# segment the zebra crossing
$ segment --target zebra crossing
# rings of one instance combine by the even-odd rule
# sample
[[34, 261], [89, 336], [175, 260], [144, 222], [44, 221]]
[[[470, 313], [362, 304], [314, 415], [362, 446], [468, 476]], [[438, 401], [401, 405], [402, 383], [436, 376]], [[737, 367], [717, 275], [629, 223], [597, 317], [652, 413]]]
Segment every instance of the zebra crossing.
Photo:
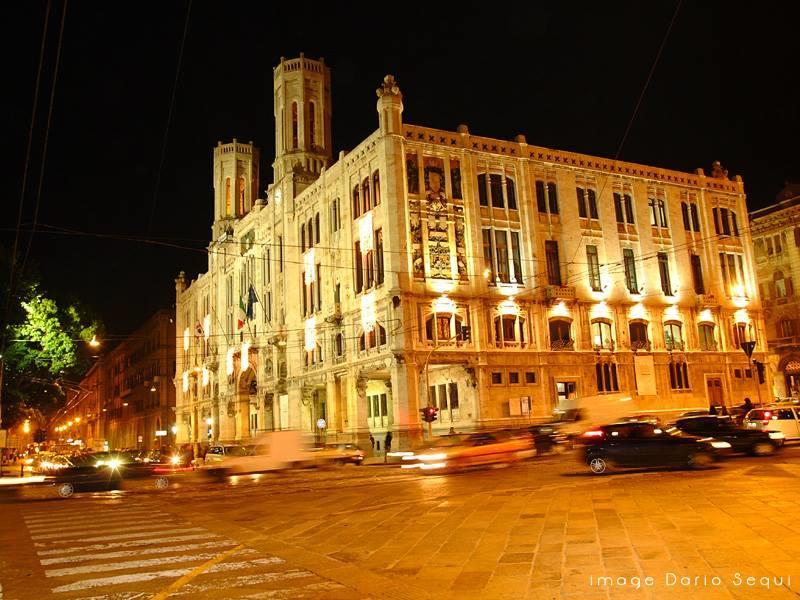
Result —
[[185, 577], [186, 583], [170, 589], [169, 597], [212, 598], [311, 598], [349, 597], [344, 587], [300, 568], [294, 568], [279, 557], [266, 555], [225, 536], [194, 525], [165, 512], [127, 504], [112, 505], [104, 504], [90, 505], [69, 507], [29, 508], [23, 512], [24, 522], [45, 578], [54, 598], [90, 600], [139, 600], [156, 596], [175, 582]]

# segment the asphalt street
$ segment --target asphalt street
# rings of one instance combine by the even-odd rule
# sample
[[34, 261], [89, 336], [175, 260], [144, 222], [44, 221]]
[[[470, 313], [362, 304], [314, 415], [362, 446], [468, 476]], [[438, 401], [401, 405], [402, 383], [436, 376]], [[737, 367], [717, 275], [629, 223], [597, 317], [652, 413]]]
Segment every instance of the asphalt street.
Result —
[[392, 467], [371, 466], [235, 477], [223, 482], [203, 482], [177, 477], [165, 492], [149, 487], [57, 499], [51, 489], [33, 491], [0, 500], [0, 581], [3, 599], [27, 599], [268, 598], [790, 598], [800, 593], [800, 448], [790, 447], [771, 458], [734, 457], [706, 470], [636, 470], [594, 477], [570, 455], [545, 457], [506, 467], [428, 476]]

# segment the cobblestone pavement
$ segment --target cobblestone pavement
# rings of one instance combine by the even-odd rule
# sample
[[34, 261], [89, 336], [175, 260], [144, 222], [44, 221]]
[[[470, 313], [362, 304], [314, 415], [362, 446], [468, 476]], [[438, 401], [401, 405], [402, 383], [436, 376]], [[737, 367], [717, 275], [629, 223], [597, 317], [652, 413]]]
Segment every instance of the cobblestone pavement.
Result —
[[627, 471], [599, 477], [589, 475], [572, 457], [546, 458], [506, 468], [427, 476], [385, 467], [348, 468], [307, 473], [235, 478], [227, 483], [178, 483], [166, 492], [142, 491], [78, 496], [68, 501], [28, 497], [3, 502], [0, 526], [0, 580], [5, 598], [255, 598], [790, 598], [800, 593], [800, 448], [790, 448], [770, 459], [736, 458], [708, 470]]

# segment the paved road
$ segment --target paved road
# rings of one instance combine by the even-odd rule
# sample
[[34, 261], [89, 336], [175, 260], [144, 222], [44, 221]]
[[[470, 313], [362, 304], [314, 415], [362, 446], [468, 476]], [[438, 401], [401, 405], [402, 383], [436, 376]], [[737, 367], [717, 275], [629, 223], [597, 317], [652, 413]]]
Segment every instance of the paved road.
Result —
[[234, 478], [226, 483], [178, 484], [163, 493], [150, 490], [80, 495], [67, 501], [31, 496], [0, 503], [0, 579], [4, 599], [147, 598], [537, 598], [798, 598], [800, 580], [800, 448], [789, 448], [772, 459], [738, 458], [704, 471], [674, 470], [624, 472], [600, 477], [590, 476], [570, 457], [539, 459], [506, 468], [427, 476], [387, 467], [354, 467], [301, 473]]

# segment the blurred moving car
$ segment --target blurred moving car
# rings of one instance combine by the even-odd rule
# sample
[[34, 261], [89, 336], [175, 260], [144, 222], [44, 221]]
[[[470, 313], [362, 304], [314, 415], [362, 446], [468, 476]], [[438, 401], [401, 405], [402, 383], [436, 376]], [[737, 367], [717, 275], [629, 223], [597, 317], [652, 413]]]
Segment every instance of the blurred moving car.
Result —
[[708, 437], [727, 442], [731, 445], [733, 452], [745, 452], [758, 456], [765, 456], [770, 455], [783, 446], [785, 439], [784, 433], [780, 431], [770, 431], [752, 428], [739, 427], [730, 416], [720, 416], [708, 415], [682, 418], [677, 420], [673, 426], [679, 430], [690, 435], [702, 437]]
[[[468, 434], [458, 441], [454, 439], [431, 448], [427, 452], [415, 454], [415, 460], [404, 466], [416, 466], [424, 472], [432, 471], [455, 470], [468, 467], [495, 464], [511, 463], [532, 457], [535, 453], [532, 436], [526, 431], [497, 431]], [[452, 439], [457, 436], [447, 436]]]
[[683, 412], [678, 418], [697, 416], [702, 416], [709, 415], [709, 409], [694, 409], [687, 411]]
[[658, 416], [651, 414], [633, 414], [622, 417], [618, 422], [638, 422], [649, 423], [658, 426], [662, 426], [661, 420]]
[[672, 434], [651, 423], [616, 423], [593, 428], [584, 432], [577, 442], [584, 447], [580, 453], [580, 460], [589, 467], [592, 473], [597, 474], [605, 473], [610, 467], [688, 466], [695, 467], [706, 466], [716, 459], [718, 450], [731, 449], [730, 443], [711, 439]]
[[74, 465], [68, 457], [61, 455], [54, 455], [39, 462], [38, 467], [38, 472], [45, 475], [50, 475], [58, 472], [66, 468], [72, 467]]
[[347, 464], [362, 465], [365, 457], [364, 451], [356, 445], [347, 443], [345, 444], [327, 444], [324, 446], [310, 449], [305, 460], [313, 462], [316, 461], [321, 464], [328, 464], [343, 465]]
[[566, 436], [557, 425], [551, 424], [538, 424], [527, 427], [527, 432], [532, 436], [534, 448], [537, 456], [550, 453], [559, 453], [566, 450], [568, 440]]
[[54, 486], [61, 497], [70, 497], [74, 492], [85, 491], [98, 491], [118, 489], [125, 480], [141, 479], [155, 476], [154, 480], [156, 488], [162, 488], [168, 485], [166, 478], [156, 476], [152, 467], [146, 464], [138, 463], [127, 453], [98, 452], [80, 455], [70, 459], [70, 465], [59, 470], [51, 476], [45, 478], [45, 482]]
[[203, 460], [205, 465], [210, 466], [227, 462], [232, 458], [250, 456], [254, 455], [254, 449], [239, 445], [229, 445], [225, 446], [219, 445], [209, 447]]
[[743, 426], [749, 429], [753, 429], [765, 431], [771, 430], [783, 432], [786, 440], [795, 440], [800, 439], [800, 407], [793, 406], [792, 404], [774, 404], [765, 407], [750, 410], [743, 420]]
[[387, 455], [393, 457], [400, 458], [402, 462], [401, 468], [418, 468], [420, 463], [420, 457], [425, 457], [441, 453], [443, 448], [461, 445], [468, 439], [470, 434], [449, 434], [436, 437], [433, 441], [416, 449], [417, 450], [392, 452]]

